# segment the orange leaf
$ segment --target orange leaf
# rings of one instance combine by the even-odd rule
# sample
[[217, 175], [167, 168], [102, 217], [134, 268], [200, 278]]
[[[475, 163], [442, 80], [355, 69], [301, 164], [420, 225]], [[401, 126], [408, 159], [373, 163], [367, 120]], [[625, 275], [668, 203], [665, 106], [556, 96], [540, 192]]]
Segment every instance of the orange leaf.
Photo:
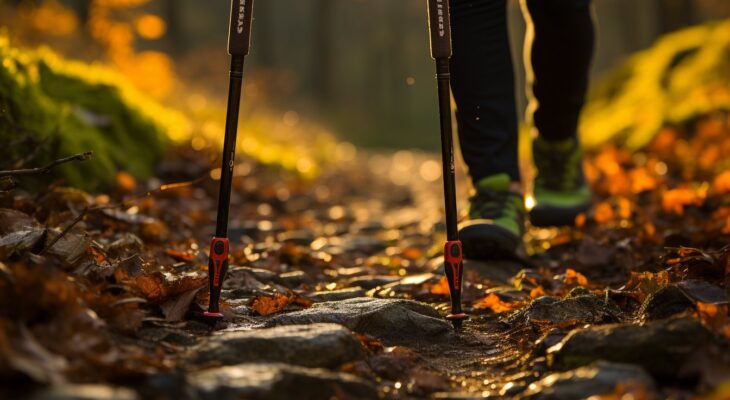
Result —
[[588, 279], [582, 274], [568, 267], [565, 274], [565, 284], [576, 284], [582, 286], [588, 286]]
[[167, 255], [179, 261], [185, 261], [189, 262], [194, 260], [196, 255], [192, 253], [187, 251], [182, 251], [174, 249], [168, 249], [164, 251]]
[[546, 293], [542, 286], [538, 286], [534, 288], [533, 288], [530, 293], [530, 297], [533, 299], [547, 295], [546, 294]]
[[286, 308], [290, 304], [294, 301], [294, 297], [292, 296], [277, 293], [272, 296], [259, 296], [254, 299], [250, 307], [257, 313], [262, 316], [266, 316], [280, 312]]
[[727, 324], [728, 318], [728, 305], [724, 304], [720, 305], [698, 302], [697, 305], [698, 314], [701, 320], [707, 325], [716, 330], [721, 330]]
[[119, 171], [116, 176], [116, 183], [118, 188], [125, 192], [130, 192], [134, 191], [137, 187], [137, 183], [134, 177], [130, 174], [124, 171]]
[[483, 298], [476, 301], [473, 305], [474, 308], [479, 309], [489, 309], [496, 313], [502, 313], [513, 310], [520, 307], [525, 305], [525, 302], [521, 301], [509, 302], [502, 301], [499, 296], [494, 293], [490, 293], [489, 295]]
[[432, 294], [441, 295], [448, 295], [450, 294], [450, 290], [448, 281], [446, 277], [442, 277], [439, 281], [439, 282], [433, 285], [430, 290]]
[[610, 203], [606, 202], [602, 202], [597, 205], [594, 210], [594, 220], [600, 224], [604, 224], [614, 219], [614, 213], [613, 208]]
[[726, 170], [715, 177], [713, 184], [713, 188], [716, 193], [721, 195], [730, 193], [730, 170]]
[[665, 212], [683, 215], [685, 206], [693, 205], [700, 206], [703, 204], [703, 197], [698, 192], [688, 188], [677, 188], [665, 192], [662, 198], [662, 206]]

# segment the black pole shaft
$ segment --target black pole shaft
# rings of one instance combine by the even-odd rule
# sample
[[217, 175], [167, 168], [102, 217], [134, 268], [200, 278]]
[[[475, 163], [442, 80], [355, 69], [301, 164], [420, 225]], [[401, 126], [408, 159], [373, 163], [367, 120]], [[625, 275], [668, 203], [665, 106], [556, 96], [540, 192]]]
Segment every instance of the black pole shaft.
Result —
[[243, 83], [243, 68], [245, 56], [241, 55], [233, 55], [231, 59], [230, 79], [224, 142], [221, 166], [220, 186], [218, 202], [216, 226], [216, 237], [223, 238], [227, 237], [228, 221], [233, 174], [235, 163], [235, 156], [238, 124], [241, 95]]
[[436, 59], [439, 106], [441, 128], [442, 160], [446, 223], [447, 239], [450, 241], [458, 240], [457, 213], [455, 186], [455, 168], [451, 113], [450, 94], [450, 74], [449, 59], [445, 58]]

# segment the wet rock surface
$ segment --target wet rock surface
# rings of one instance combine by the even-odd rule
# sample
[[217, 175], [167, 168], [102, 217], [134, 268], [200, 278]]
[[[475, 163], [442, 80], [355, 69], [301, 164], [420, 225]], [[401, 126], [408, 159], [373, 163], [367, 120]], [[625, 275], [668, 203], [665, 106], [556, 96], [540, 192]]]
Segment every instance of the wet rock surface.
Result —
[[533, 324], [545, 326], [568, 323], [573, 324], [599, 324], [619, 321], [619, 311], [604, 300], [594, 295], [590, 295], [580, 295], [564, 299], [546, 296], [535, 299], [526, 307], [510, 318], [509, 322], [513, 324]]
[[312, 294], [308, 295], [308, 298], [315, 302], [319, 302], [338, 301], [361, 297], [365, 296], [365, 290], [360, 287], [353, 287], [337, 290], [316, 292]]
[[258, 363], [256, 364], [243, 364], [206, 370], [191, 374], [189, 380], [197, 396], [203, 399], [219, 400], [238, 399], [257, 399], [286, 400], [294, 398], [306, 400], [328, 399], [334, 397], [357, 399], [368, 399], [377, 398], [377, 392], [374, 386], [366, 381], [349, 374], [332, 372], [322, 369], [311, 369], [283, 364], [272, 364]]
[[89, 384], [85, 385], [81, 384], [77, 385], [68, 384], [49, 388], [39, 392], [32, 397], [33, 400], [136, 400], [140, 398], [134, 391], [128, 388]]
[[451, 325], [444, 321], [435, 309], [425, 304], [409, 300], [390, 299], [355, 298], [346, 300], [320, 303], [316, 303], [310, 308], [300, 311], [275, 316], [263, 324], [268, 327], [280, 325], [285, 325], [328, 322], [340, 324], [358, 333], [370, 335], [387, 343], [400, 343], [443, 340], [451, 333]]
[[527, 389], [518, 397], [522, 399], [541, 400], [578, 400], [601, 395], [611, 395], [620, 385], [631, 388], [640, 388], [646, 390], [646, 393], [652, 393], [654, 389], [654, 383], [652, 378], [643, 368], [633, 365], [604, 362], [598, 362], [591, 365], [564, 372], [547, 375], [540, 380], [529, 385]]
[[335, 368], [346, 363], [362, 359], [365, 353], [360, 343], [349, 330], [339, 324], [314, 324], [305, 325], [292, 325], [244, 331], [227, 331], [214, 335], [194, 351], [190, 360], [196, 364], [207, 364], [230, 365], [257, 362], [277, 362], [308, 367]]
[[550, 366], [562, 371], [586, 365], [598, 360], [604, 360], [622, 363], [629, 363], [642, 366], [650, 373], [659, 378], [682, 378], [682, 371], [677, 367], [687, 362], [697, 349], [715, 342], [713, 334], [696, 319], [689, 317], [680, 317], [672, 319], [651, 322], [644, 325], [612, 325], [573, 330], [558, 344], [547, 350]]

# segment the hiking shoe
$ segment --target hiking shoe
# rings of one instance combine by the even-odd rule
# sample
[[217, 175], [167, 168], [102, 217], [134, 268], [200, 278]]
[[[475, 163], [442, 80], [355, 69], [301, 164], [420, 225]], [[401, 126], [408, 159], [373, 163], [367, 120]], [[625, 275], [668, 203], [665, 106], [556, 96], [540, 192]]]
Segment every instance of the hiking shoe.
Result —
[[476, 194], [470, 198], [469, 215], [469, 220], [461, 224], [459, 233], [463, 246], [464, 255], [468, 258], [476, 259], [513, 258], [522, 242], [524, 230], [525, 211], [523, 195], [510, 191], [511, 178], [506, 174], [497, 174], [482, 179], [476, 186]]
[[535, 207], [530, 211], [530, 220], [532, 225], [540, 227], [552, 226], [575, 225], [575, 219], [579, 214], [588, 210], [590, 206], [591, 192], [585, 181], [582, 164], [582, 152], [577, 139], [572, 138], [560, 141], [548, 141], [538, 137], [533, 142], [533, 155], [537, 171], [534, 186]]

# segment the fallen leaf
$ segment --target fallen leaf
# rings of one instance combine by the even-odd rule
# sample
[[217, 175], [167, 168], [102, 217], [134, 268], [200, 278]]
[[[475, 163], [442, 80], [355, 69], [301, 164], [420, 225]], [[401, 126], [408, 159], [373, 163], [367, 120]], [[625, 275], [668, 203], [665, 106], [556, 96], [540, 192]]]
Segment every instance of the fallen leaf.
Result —
[[498, 314], [514, 310], [515, 309], [523, 306], [527, 303], [523, 301], [519, 301], [507, 302], [502, 300], [496, 293], [491, 293], [483, 298], [477, 300], [472, 306], [476, 309], [489, 309]]
[[290, 304], [294, 301], [293, 297], [283, 294], [278, 293], [271, 296], [258, 296], [254, 298], [251, 304], [251, 309], [261, 316], [266, 316], [281, 312]]
[[450, 287], [448, 281], [446, 277], [441, 277], [441, 278], [436, 284], [432, 285], [430, 291], [432, 294], [439, 295], [449, 295], [450, 293]]
[[173, 249], [168, 249], [164, 251], [167, 255], [178, 261], [190, 262], [194, 260], [197, 255], [192, 252], [188, 251], [184, 251]]
[[588, 279], [584, 275], [579, 272], [575, 271], [574, 269], [568, 268], [565, 273], [565, 283], [571, 285], [588, 286]]
[[664, 192], [662, 199], [662, 207], [665, 212], [680, 215], [684, 215], [684, 208], [691, 205], [700, 206], [704, 203], [704, 196], [702, 196], [700, 192], [687, 188], [678, 188]]
[[8, 209], [0, 209], [0, 241], [0, 260], [6, 259], [12, 255], [32, 249], [44, 235], [45, 229], [33, 218], [21, 212]]
[[203, 288], [201, 287], [187, 291], [176, 298], [167, 301], [160, 306], [164, 315], [166, 320], [173, 322], [182, 320], [198, 292]]
[[721, 331], [726, 325], [728, 321], [728, 305], [726, 304], [721, 305], [698, 302], [696, 305], [700, 319], [708, 326], [717, 331]]

